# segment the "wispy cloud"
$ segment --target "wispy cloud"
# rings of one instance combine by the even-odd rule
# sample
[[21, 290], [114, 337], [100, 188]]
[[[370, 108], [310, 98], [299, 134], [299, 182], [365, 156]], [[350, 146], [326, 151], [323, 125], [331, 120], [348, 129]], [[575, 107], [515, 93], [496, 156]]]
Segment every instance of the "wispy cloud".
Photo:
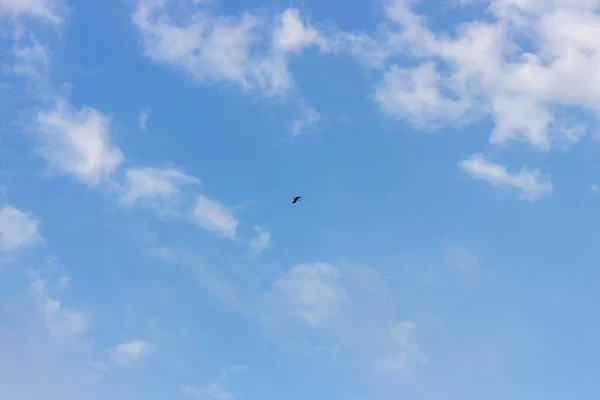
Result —
[[414, 321], [401, 321], [390, 326], [390, 334], [394, 341], [395, 347], [393, 354], [382, 357], [376, 360], [374, 365], [377, 370], [383, 373], [390, 373], [399, 377], [408, 378], [414, 376], [416, 369], [421, 365], [428, 364], [428, 358], [422, 354], [417, 344], [416, 329], [416, 325]]
[[141, 167], [128, 169], [125, 174], [125, 182], [122, 189], [121, 203], [128, 205], [132, 205], [136, 203], [147, 199], [151, 200], [159, 198], [169, 198], [181, 192], [181, 187], [188, 185], [196, 185], [202, 183], [199, 179], [186, 174], [178, 170], [169, 168]]
[[200, 194], [196, 199], [196, 203], [192, 217], [197, 224], [203, 228], [221, 235], [228, 238], [234, 238], [236, 235], [236, 231], [238, 226], [238, 222], [230, 211], [225, 206], [214, 200], [208, 198]]
[[212, 384], [208, 386], [203, 388], [197, 388], [192, 386], [188, 386], [184, 387], [184, 393], [192, 397], [199, 398], [206, 396], [214, 399], [221, 400], [235, 400], [234, 396], [229, 392], [216, 384]]
[[255, 226], [256, 235], [250, 239], [250, 245], [252, 253], [257, 255], [260, 254], [271, 247], [271, 233], [258, 226]]
[[234, 400], [235, 398], [232, 393], [225, 389], [223, 386], [230, 377], [231, 375], [240, 373], [246, 370], [247, 366], [238, 366], [229, 368], [223, 372], [217, 381], [205, 387], [198, 387], [189, 385], [183, 387], [184, 394], [195, 398], [208, 397], [220, 400]]
[[112, 352], [112, 357], [114, 361], [121, 365], [129, 366], [144, 360], [151, 354], [153, 347], [149, 342], [142, 340], [132, 340], [121, 344], [120, 344], [115, 347]]
[[300, 111], [301, 115], [297, 119], [293, 120], [290, 126], [290, 131], [293, 136], [299, 135], [307, 132], [312, 129], [323, 119], [320, 113], [316, 108], [307, 106], [302, 102], [300, 105]]
[[544, 197], [551, 195], [553, 190], [553, 186], [549, 180], [543, 178], [540, 171], [524, 168], [518, 173], [511, 174], [505, 166], [486, 160], [482, 154], [475, 154], [467, 159], [460, 162], [461, 168], [474, 179], [482, 180], [486, 181], [495, 186], [500, 187], [514, 188], [521, 191], [520, 199], [534, 202]]
[[457, 269], [460, 273], [466, 276], [471, 276], [476, 273], [480, 271], [482, 267], [480, 259], [472, 252], [462, 247], [453, 247], [446, 250], [446, 254], [450, 262], [452, 267]]
[[44, 241], [39, 231], [39, 220], [34, 219], [24, 212], [9, 205], [5, 205], [0, 210], [0, 252], [9, 252], [17, 250], [21, 248], [31, 246]]
[[145, 132], [147, 129], [147, 121], [149, 117], [152, 112], [152, 110], [149, 106], [145, 106], [140, 112], [138, 118], [138, 127], [140, 131]]
[[[415, 321], [397, 321], [390, 289], [376, 271], [367, 267], [357, 266], [344, 259], [342, 269], [325, 262], [308, 263], [296, 265], [272, 283], [271, 290], [265, 293], [259, 301], [260, 316], [264, 324], [275, 332], [282, 328], [289, 340], [316, 340], [302, 347], [304, 353], [309, 348], [328, 348], [330, 354], [345, 354], [360, 362], [369, 373], [373, 371], [406, 378], [412, 377], [417, 368], [426, 364], [429, 360], [419, 347]], [[288, 324], [295, 333], [284, 328]]]
[[[0, 361], [0, 392], [4, 397], [24, 399], [55, 398], [70, 400], [85, 398], [94, 398], [97, 394], [105, 395], [106, 386], [97, 384], [106, 370], [100, 358], [96, 358], [91, 332], [91, 317], [75, 303], [67, 300], [70, 296], [65, 295], [64, 275], [51, 273], [56, 268], [46, 268], [29, 273], [29, 280], [22, 296], [18, 296], [7, 302], [2, 298], [3, 315], [6, 319], [0, 337], [0, 353], [4, 354]], [[118, 388], [113, 394], [119, 399]], [[31, 385], [31, 379], [35, 379], [35, 385]]]
[[[47, 329], [54, 337], [63, 342], [68, 342], [73, 340], [84, 339], [90, 328], [89, 316], [84, 312], [74, 309], [65, 306], [61, 300], [50, 293], [50, 286], [51, 282], [43, 278], [40, 271], [30, 272], [31, 284], [31, 291], [34, 296], [35, 301], [38, 311], [44, 322]], [[55, 286], [59, 292], [65, 290], [67, 286], [64, 279], [59, 279]]]
[[60, 24], [64, 22], [64, 14], [66, 11], [66, 3], [62, 0], [0, 0], [0, 16], [23, 17], [27, 17], [45, 21], [54, 24]]
[[280, 297], [280, 301], [287, 305], [294, 315], [309, 325], [316, 326], [331, 320], [332, 315], [337, 314], [338, 309], [347, 301], [347, 294], [344, 288], [339, 284], [340, 274], [338, 269], [328, 263], [298, 264], [285, 275], [279, 278], [273, 283], [273, 288]]

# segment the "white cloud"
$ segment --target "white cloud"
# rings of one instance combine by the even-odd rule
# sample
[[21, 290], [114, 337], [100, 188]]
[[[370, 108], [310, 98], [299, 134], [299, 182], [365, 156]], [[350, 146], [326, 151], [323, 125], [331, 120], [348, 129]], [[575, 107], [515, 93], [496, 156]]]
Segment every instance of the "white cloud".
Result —
[[255, 49], [260, 41], [262, 21], [254, 15], [246, 13], [237, 18], [229, 17], [219, 17], [211, 14], [208, 10], [198, 12], [192, 15], [187, 24], [179, 24], [171, 20], [166, 10], [164, 0], [152, 1], [140, 0], [132, 17], [133, 21], [142, 35], [145, 54], [151, 59], [161, 64], [169, 65], [181, 70], [199, 83], [233, 83], [245, 90], [258, 89], [268, 95], [279, 94], [288, 90], [291, 84], [291, 80], [286, 61], [282, 54], [263, 55]]
[[17, 90], [16, 97], [23, 96], [28, 99], [51, 101], [61, 88], [53, 87], [50, 77], [51, 68], [53, 63], [53, 55], [48, 40], [49, 34], [61, 32], [63, 23], [69, 11], [64, 0], [0, 0], [0, 23], [2, 27], [0, 35], [4, 39], [8, 39], [4, 45], [3, 58], [0, 64], [0, 73], [21, 79], [12, 81], [9, 85]]
[[221, 382], [228, 380], [232, 375], [236, 375], [245, 372], [248, 368], [247, 366], [243, 365], [238, 365], [226, 369], [221, 375], [219, 379]]
[[84, 334], [87, 329], [87, 318], [85, 314], [67, 309], [63, 307], [60, 301], [52, 298], [47, 298], [44, 302], [43, 311], [48, 329], [55, 335], [76, 336]]
[[65, 10], [65, 6], [64, 1], [60, 0], [0, 0], [0, 16], [21, 17], [28, 17], [46, 21], [53, 24], [58, 24], [62, 23], [64, 19], [63, 14]]
[[313, 264], [300, 264], [294, 267], [285, 275], [276, 280], [272, 285], [274, 290], [278, 293], [281, 299], [297, 318], [312, 326], [316, 326], [327, 323], [348, 298], [345, 289], [339, 284], [340, 274], [337, 268], [329, 263], [318, 262]]
[[189, 386], [184, 387], [184, 393], [192, 397], [198, 398], [206, 396], [219, 400], [234, 400], [234, 396], [229, 392], [217, 384], [212, 384], [204, 388], [200, 388]]
[[505, 166], [487, 161], [481, 154], [474, 154], [469, 158], [460, 162], [460, 165], [465, 172], [473, 178], [486, 181], [497, 187], [510, 187], [518, 189], [521, 191], [520, 199], [534, 202], [544, 197], [551, 195], [553, 187], [550, 181], [543, 178], [538, 170], [531, 170], [524, 168], [519, 172], [515, 174], [510, 174]]
[[123, 162], [124, 157], [120, 149], [112, 144], [110, 134], [110, 118], [93, 108], [85, 107], [78, 111], [73, 109], [64, 101], [58, 101], [55, 108], [38, 112], [36, 120], [36, 127], [41, 143], [41, 153], [48, 163], [51, 170], [64, 174], [70, 175], [84, 183], [94, 185], [107, 180]]
[[51, 62], [51, 54], [47, 45], [41, 43], [34, 39], [29, 43], [16, 43], [13, 45], [12, 58], [12, 62], [2, 67], [3, 72], [30, 80], [30, 81], [39, 85], [43, 85], [47, 83]]
[[201, 180], [185, 174], [175, 169], [162, 169], [151, 167], [146, 167], [142, 168], [131, 168], [126, 171], [125, 182], [123, 189], [123, 194], [120, 201], [124, 204], [130, 205], [145, 199], [155, 199], [160, 197], [164, 198], [173, 196], [180, 193], [182, 185], [199, 184]]
[[[3, 312], [3, 321], [0, 338], [0, 398], [31, 400], [36, 399], [62, 399], [67, 400], [105, 398], [128, 398], [120, 395], [120, 389], [109, 385], [98, 384], [103, 373], [102, 364], [96, 357], [93, 340], [88, 334], [90, 323], [89, 317], [76, 308], [66, 307], [60, 293], [66, 288], [59, 277], [43, 279], [40, 272], [30, 274], [31, 279], [27, 285], [25, 295], [18, 295], [7, 301], [4, 292], [0, 301]], [[3, 284], [14, 283], [13, 289], [22, 288], [22, 274], [11, 280], [7, 275], [3, 276]]]
[[206, 229], [220, 234], [226, 237], [231, 238], [235, 237], [238, 224], [238, 222], [232, 214], [228, 211], [226, 207], [221, 204], [202, 195], [197, 196], [196, 205], [193, 212], [193, 220], [200, 226]]
[[10, 252], [18, 249], [36, 244], [43, 240], [39, 232], [39, 221], [32, 218], [25, 213], [9, 205], [5, 205], [0, 210], [0, 252]]
[[[41, 278], [39, 273], [30, 273], [31, 281], [31, 289], [35, 297], [38, 310], [49, 332], [56, 338], [62, 341], [69, 341], [74, 339], [81, 338], [88, 332], [90, 324], [88, 315], [86, 313], [65, 307], [63, 303], [58, 299], [50, 295], [49, 290], [49, 282]], [[59, 290], [65, 290], [64, 280], [59, 281]]]
[[[297, 9], [288, 9], [279, 15], [274, 26], [267, 21], [249, 13], [237, 18], [218, 16], [205, 8], [196, 12], [188, 24], [179, 24], [170, 19], [163, 1], [141, 0], [132, 19], [143, 35], [146, 54], [155, 61], [181, 69], [199, 82], [234, 83], [246, 90], [257, 89], [268, 95], [285, 93], [294, 85], [286, 55], [314, 46], [324, 53], [349, 54], [365, 66], [383, 70], [382, 80], [375, 87], [374, 98], [386, 113], [408, 120], [420, 128], [436, 127], [444, 123], [467, 123], [490, 116], [495, 124], [490, 136], [490, 143], [502, 146], [513, 140], [525, 140], [538, 149], [548, 150], [558, 141], [577, 142], [584, 134], [582, 126], [564, 130], [564, 122], [556, 111], [560, 107], [581, 107], [600, 116], [600, 87], [585, 77], [592, 76], [600, 65], [600, 41], [596, 40], [600, 17], [595, 13], [600, 7], [596, 0], [589, 0], [583, 3], [563, 1], [535, 2], [531, 1], [491, 0], [487, 2], [491, 18], [457, 23], [453, 34], [437, 34], [427, 26], [426, 19], [412, 11], [413, 2], [408, 0], [386, 0], [385, 5], [386, 20], [372, 37], [362, 33], [344, 32], [333, 28], [318, 30], [302, 19]], [[304, 120], [318, 120], [318, 113], [313, 112], [293, 124], [292, 131], [301, 132]], [[410, 57], [410, 67], [394, 65], [392, 61], [397, 56]], [[564, 26], [566, 34], [558, 33], [554, 26]], [[531, 41], [531, 46], [522, 45], [524, 36]], [[270, 35], [272, 44], [263, 40]]]
[[316, 351], [320, 354], [335, 354], [340, 357], [350, 356], [370, 372], [398, 375], [409, 377], [415, 369], [426, 362], [426, 357], [418, 347], [414, 321], [396, 324], [397, 313], [392, 293], [384, 280], [374, 269], [354, 265], [348, 261], [341, 260], [342, 266], [338, 267], [326, 262], [307, 263], [296, 265], [273, 282], [270, 289], [261, 299], [258, 306], [262, 311], [263, 324], [274, 333], [288, 325], [291, 330], [284, 330], [281, 336], [296, 343], [294, 347], [301, 347], [301, 353]]
[[149, 106], [145, 106], [140, 112], [138, 118], [138, 126], [139, 130], [145, 132], [147, 129], [147, 121], [152, 111], [152, 110]]
[[435, 123], [438, 119], [449, 120], [455, 120], [464, 115], [467, 110], [468, 104], [463, 100], [452, 99], [441, 94], [440, 89], [442, 80], [433, 63], [426, 63], [414, 68], [408, 69], [403, 69], [396, 67], [391, 67], [384, 75], [383, 79], [377, 86], [375, 90], [375, 97], [385, 111], [398, 117], [408, 119], [418, 126], [425, 126]]
[[273, 40], [275, 49], [284, 52], [296, 52], [316, 44], [324, 45], [325, 41], [317, 30], [304, 22], [301, 18], [299, 10], [295, 9], [287, 9], [281, 14], [279, 24], [273, 31]]
[[302, 103], [300, 105], [301, 116], [293, 121], [290, 126], [290, 132], [295, 136], [300, 134], [305, 133], [312, 128], [322, 120], [322, 116], [321, 115], [316, 108], [307, 106]]
[[375, 363], [375, 368], [379, 371], [385, 373], [391, 373], [404, 378], [408, 378], [414, 376], [416, 368], [428, 362], [427, 357], [422, 354], [417, 344], [416, 337], [416, 323], [413, 321], [403, 321], [390, 326], [390, 334], [394, 341], [396, 346], [395, 353], [378, 359]]
[[131, 365], [144, 359], [149, 356], [152, 351], [152, 345], [146, 341], [140, 340], [133, 340], [128, 342], [117, 345], [112, 352], [112, 357], [115, 362], [122, 365]]
[[471, 276], [482, 269], [481, 262], [477, 256], [473, 253], [465, 248], [459, 247], [449, 248], [446, 252], [447, 257], [448, 257], [452, 267], [456, 268], [461, 273], [466, 276]]
[[[600, 116], [600, 91], [597, 82], [588, 80], [600, 67], [600, 16], [596, 13], [600, 8], [600, 2], [593, 0], [583, 2], [563, 1], [532, 1], [492, 0], [488, 2], [491, 19], [469, 21], [458, 24], [453, 35], [437, 34], [428, 28], [424, 18], [411, 9], [413, 2], [406, 0], [388, 0], [385, 11], [390, 22], [385, 37], [379, 41], [380, 52], [390, 58], [395, 55], [408, 55], [421, 64], [409, 70], [391, 66], [376, 90], [376, 97], [384, 110], [399, 117], [420, 122], [424, 119], [453, 121], [489, 115], [495, 120], [495, 126], [490, 137], [492, 143], [499, 145], [518, 139], [527, 141], [536, 148], [548, 150], [556, 140], [566, 135], [573, 139], [571, 132], [560, 128], [562, 122], [556, 112], [557, 107], [581, 107]], [[531, 45], [524, 46], [520, 40], [525, 37]], [[444, 70], [441, 76], [436, 70]]]
[[271, 233], [255, 225], [254, 229], [256, 230], [257, 234], [251, 239], [250, 244], [251, 249], [254, 254], [260, 254], [271, 247]]
[[294, 84], [288, 65], [288, 54], [296, 53], [316, 44], [322, 51], [329, 51], [326, 41], [316, 29], [302, 21], [300, 13], [297, 9], [288, 9], [276, 17], [276, 23], [248, 12], [236, 17], [217, 15], [209, 7], [190, 8], [185, 22], [178, 22], [169, 15], [166, 2], [162, 0], [139, 0], [135, 11], [132, 15], [132, 21], [142, 35], [144, 52], [148, 58], [160, 64], [173, 67], [185, 73], [198, 83], [234, 84], [245, 91], [257, 90], [266, 96], [280, 96], [288, 93]]

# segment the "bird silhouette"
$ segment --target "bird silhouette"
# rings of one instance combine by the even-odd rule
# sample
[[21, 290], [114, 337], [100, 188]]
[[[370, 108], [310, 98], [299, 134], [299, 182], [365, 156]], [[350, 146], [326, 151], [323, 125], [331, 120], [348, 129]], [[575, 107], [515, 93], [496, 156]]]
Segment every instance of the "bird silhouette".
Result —
[[292, 204], [294, 204], [299, 201], [300, 201], [301, 197], [302, 196], [296, 196], [298, 197], [294, 197]]

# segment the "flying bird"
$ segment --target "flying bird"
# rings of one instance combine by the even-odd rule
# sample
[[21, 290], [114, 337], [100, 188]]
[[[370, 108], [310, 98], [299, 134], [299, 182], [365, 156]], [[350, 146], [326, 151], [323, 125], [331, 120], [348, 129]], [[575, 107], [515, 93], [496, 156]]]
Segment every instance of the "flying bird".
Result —
[[300, 201], [301, 197], [302, 196], [296, 196], [298, 197], [294, 197], [292, 204], [294, 204], [299, 201]]

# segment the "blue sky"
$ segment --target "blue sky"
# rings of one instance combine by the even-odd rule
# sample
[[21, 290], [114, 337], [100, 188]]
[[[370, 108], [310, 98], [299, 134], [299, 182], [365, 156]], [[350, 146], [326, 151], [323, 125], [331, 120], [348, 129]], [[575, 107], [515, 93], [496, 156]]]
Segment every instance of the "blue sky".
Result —
[[[367, 2], [167, 0], [88, 1], [38, 0], [0, 0], [1, 42], [0, 139], [0, 399], [128, 399], [409, 399], [428, 400], [597, 398], [600, 388], [597, 305], [599, 235], [596, 222], [600, 166], [597, 162], [600, 87], [594, 73], [600, 68], [600, 0], [477, 0], [446, 2], [397, 0]], [[290, 205], [298, 194], [303, 202]]]

